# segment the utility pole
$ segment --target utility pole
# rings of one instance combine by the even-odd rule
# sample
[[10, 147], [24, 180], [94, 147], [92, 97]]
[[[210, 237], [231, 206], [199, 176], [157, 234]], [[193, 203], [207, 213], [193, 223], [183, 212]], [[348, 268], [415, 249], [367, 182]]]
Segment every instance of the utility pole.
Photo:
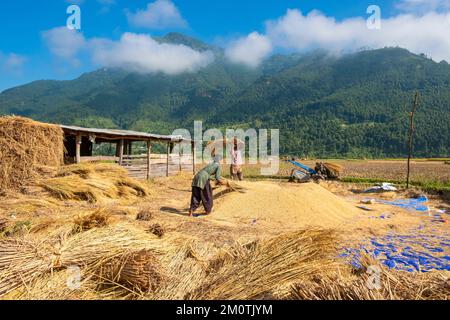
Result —
[[408, 142], [409, 146], [409, 150], [407, 166], [407, 189], [409, 189], [410, 183], [410, 164], [412, 156], [413, 143], [414, 129], [414, 118], [418, 103], [419, 96], [419, 92], [416, 92], [414, 98], [413, 107], [409, 117], [410, 117], [409, 136], [409, 140]]

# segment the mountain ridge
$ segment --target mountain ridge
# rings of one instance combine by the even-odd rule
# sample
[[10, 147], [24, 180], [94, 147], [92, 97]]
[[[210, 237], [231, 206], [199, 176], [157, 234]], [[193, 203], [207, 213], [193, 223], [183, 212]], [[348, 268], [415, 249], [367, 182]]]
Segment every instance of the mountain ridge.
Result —
[[304, 54], [274, 55], [254, 69], [231, 63], [214, 47], [192, 38], [177, 34], [170, 34], [158, 40], [167, 43], [178, 43], [206, 50], [216, 50], [216, 59], [208, 66], [195, 72], [170, 76], [162, 74], [139, 74], [113, 68], [104, 68], [83, 74], [78, 79], [63, 81], [43, 80], [3, 91], [0, 95], [0, 114], [14, 114], [28, 116], [38, 120], [61, 123], [168, 133], [177, 128], [192, 128], [194, 120], [203, 120], [208, 127], [231, 127], [280, 128], [281, 153], [302, 156], [333, 157], [365, 157], [402, 156], [406, 154], [407, 113], [415, 90], [421, 93], [421, 102], [417, 115], [416, 146], [415, 155], [420, 156], [449, 156], [450, 144], [450, 66], [446, 63], [438, 63], [400, 48], [383, 48], [336, 56], [321, 50]]

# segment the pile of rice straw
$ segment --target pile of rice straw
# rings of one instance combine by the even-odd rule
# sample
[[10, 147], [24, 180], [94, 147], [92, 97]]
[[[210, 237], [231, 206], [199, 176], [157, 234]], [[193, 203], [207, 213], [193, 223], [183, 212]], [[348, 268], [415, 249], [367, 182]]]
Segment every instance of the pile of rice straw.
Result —
[[[368, 256], [363, 256], [361, 262], [362, 267], [356, 270], [346, 265], [340, 267], [340, 269], [326, 275], [320, 274], [316, 275], [307, 281], [297, 283], [292, 285], [290, 293], [283, 298], [286, 299], [311, 300], [446, 300], [450, 299], [450, 272], [446, 271], [437, 271], [425, 273], [412, 273], [389, 269], [378, 261]], [[374, 278], [375, 272], [378, 274]]]
[[27, 118], [11, 116], [0, 117], [0, 157], [1, 161], [0, 172], [0, 191], [3, 192], [21, 187], [29, 181], [40, 176], [39, 172], [43, 167], [50, 166], [58, 166], [62, 164], [64, 156], [64, 138], [62, 129], [59, 126], [37, 122]]
[[[300, 231], [284, 234], [268, 240], [257, 243], [251, 248], [249, 254], [238, 254], [230, 255], [231, 259], [225, 259], [221, 268], [217, 271], [211, 270], [212, 272], [198, 288], [187, 296], [191, 299], [216, 299], [237, 300], [260, 299], [273, 289], [321, 272], [321, 270], [329, 268], [334, 262], [330, 257], [335, 247], [335, 238], [333, 230], [313, 229], [306, 229]], [[217, 259], [213, 263], [217, 267]]]
[[[155, 253], [159, 253], [163, 249], [154, 236], [136, 230], [129, 226], [109, 227], [94, 229], [81, 233], [74, 234], [70, 233], [61, 234], [55, 238], [42, 241], [35, 239], [6, 239], [0, 241], [0, 297], [22, 286], [31, 287], [34, 282], [54, 272], [75, 266], [82, 268], [85, 275], [98, 275], [105, 265], [116, 259], [125, 263], [129, 271], [120, 276], [127, 281], [133, 281], [133, 265], [130, 261], [138, 260], [130, 252], [148, 249]], [[138, 284], [141, 285], [143, 281], [141, 276]]]
[[114, 164], [95, 164], [84, 163], [61, 167], [56, 177], [40, 181], [40, 185], [53, 196], [62, 200], [73, 200], [86, 201], [94, 203], [104, 199], [116, 199], [121, 198], [144, 197], [150, 194], [146, 185], [135, 180], [129, 177], [126, 169]]

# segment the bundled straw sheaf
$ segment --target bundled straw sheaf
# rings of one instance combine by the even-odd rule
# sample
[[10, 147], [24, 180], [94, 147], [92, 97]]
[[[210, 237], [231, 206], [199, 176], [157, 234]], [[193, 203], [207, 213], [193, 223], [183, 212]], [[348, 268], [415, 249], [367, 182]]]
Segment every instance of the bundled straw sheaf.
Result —
[[[391, 270], [381, 264], [377, 261], [365, 255], [361, 260], [362, 265], [361, 269], [355, 270], [348, 266], [341, 266], [338, 272], [334, 272], [330, 274], [320, 274], [316, 275], [309, 280], [297, 283], [292, 286], [289, 299], [308, 300], [446, 300], [450, 299], [450, 272], [409, 273], [404, 271]], [[366, 272], [370, 266], [374, 270], [379, 270], [379, 274], [374, 276], [373, 272]]]
[[41, 180], [40, 185], [52, 195], [62, 200], [75, 200], [86, 201], [94, 203], [106, 199], [111, 199], [137, 197], [144, 197], [149, 195], [149, 190], [145, 185], [129, 177], [126, 169], [114, 164], [91, 164], [85, 163], [61, 167], [55, 178]]
[[62, 164], [64, 156], [64, 152], [63, 131], [59, 126], [41, 123], [22, 117], [5, 116], [0, 118], [0, 157], [1, 161], [0, 172], [0, 191], [4, 192], [11, 189], [15, 189], [40, 176], [40, 172], [43, 167], [50, 166], [58, 166]]
[[100, 267], [97, 273], [99, 280], [99, 282], [107, 286], [110, 285], [119, 285], [130, 290], [131, 292], [146, 293], [158, 289], [163, 281], [165, 276], [159, 261], [152, 250], [144, 249], [143, 250], [126, 252], [120, 256], [110, 260]]
[[335, 250], [335, 241], [334, 232], [330, 230], [309, 229], [291, 233], [285, 234], [263, 242], [256, 244], [254, 250], [250, 250], [250, 253], [244, 256], [237, 255], [235, 259], [228, 259], [218, 271], [210, 274], [199, 288], [186, 297], [190, 299], [228, 299], [232, 300], [239, 299], [253, 299], [262, 298], [271, 292], [274, 288], [285, 285], [320, 272], [334, 263], [332, 257]]
[[112, 218], [109, 210], [105, 208], [100, 208], [88, 214], [81, 214], [76, 217], [74, 221], [75, 226], [73, 232], [81, 232], [93, 229], [93, 228], [104, 227], [110, 223]]
[[91, 230], [73, 235], [69, 232], [61, 235], [56, 239], [52, 239], [41, 242], [26, 239], [14, 240], [8, 239], [0, 241], [0, 297], [19, 287], [28, 285], [46, 274], [73, 266], [84, 268], [86, 274], [96, 273], [107, 262], [122, 256], [126, 252], [145, 249], [150, 249], [154, 252], [159, 252], [164, 249], [155, 237], [126, 226], [120, 227], [108, 227]]

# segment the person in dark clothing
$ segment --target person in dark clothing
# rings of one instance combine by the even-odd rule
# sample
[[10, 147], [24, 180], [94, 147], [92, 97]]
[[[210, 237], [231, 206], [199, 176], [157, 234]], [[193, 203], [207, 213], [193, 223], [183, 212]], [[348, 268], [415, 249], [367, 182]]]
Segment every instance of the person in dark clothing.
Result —
[[221, 169], [220, 162], [223, 158], [220, 156], [215, 156], [213, 162], [207, 166], [197, 173], [193, 180], [192, 187], [191, 204], [189, 214], [191, 217], [201, 204], [202, 203], [204, 208], [207, 215], [211, 214], [213, 206], [213, 197], [212, 188], [210, 182], [212, 176], [215, 176], [216, 183], [222, 184]]

